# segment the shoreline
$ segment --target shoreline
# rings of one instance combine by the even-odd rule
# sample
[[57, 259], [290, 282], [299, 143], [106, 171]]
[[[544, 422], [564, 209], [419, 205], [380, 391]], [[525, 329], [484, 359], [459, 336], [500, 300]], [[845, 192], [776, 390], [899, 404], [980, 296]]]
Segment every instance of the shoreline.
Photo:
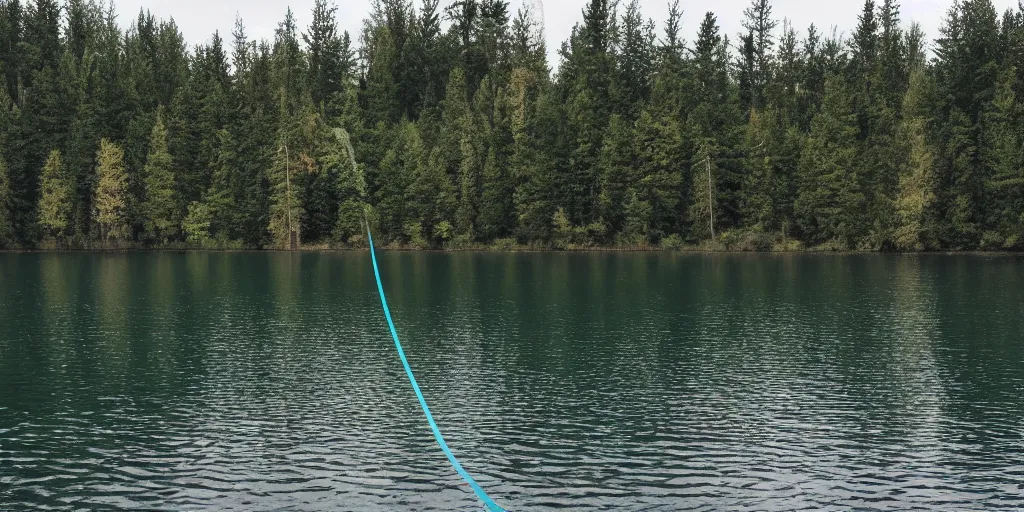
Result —
[[[392, 252], [448, 254], [468, 253], [489, 254], [617, 254], [625, 253], [640, 254], [653, 254], [658, 253], [688, 255], [823, 255], [848, 256], [858, 255], [971, 256], [1002, 257], [1024, 257], [1024, 251], [972, 250], [898, 251], [852, 250], [824, 250], [808, 249], [781, 251], [719, 250], [695, 248], [668, 249], [658, 248], [635, 248], [593, 247], [576, 249], [517, 248], [505, 249], [478, 247], [455, 249], [425, 249], [382, 246], [377, 249]], [[288, 253], [304, 254], [327, 253], [349, 253], [368, 252], [368, 248], [325, 248], [315, 247], [292, 250], [276, 249], [227, 249], [205, 248], [116, 248], [102, 249], [98, 248], [76, 249], [0, 249], [0, 254], [73, 254], [77, 253], [100, 254], [129, 253]]]

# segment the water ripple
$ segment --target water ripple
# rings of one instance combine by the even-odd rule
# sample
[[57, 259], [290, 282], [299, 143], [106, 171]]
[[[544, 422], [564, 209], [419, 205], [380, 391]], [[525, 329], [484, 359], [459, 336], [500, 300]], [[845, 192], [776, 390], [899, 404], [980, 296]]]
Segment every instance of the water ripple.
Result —
[[[444, 434], [463, 463], [497, 501], [512, 510], [947, 510], [1024, 508], [1024, 313], [1024, 268], [1019, 259], [971, 257], [383, 254], [381, 262], [389, 299], [414, 369]], [[0, 255], [0, 453], [0, 510], [479, 510], [478, 504], [435, 445], [391, 346], [364, 254], [194, 254]]]

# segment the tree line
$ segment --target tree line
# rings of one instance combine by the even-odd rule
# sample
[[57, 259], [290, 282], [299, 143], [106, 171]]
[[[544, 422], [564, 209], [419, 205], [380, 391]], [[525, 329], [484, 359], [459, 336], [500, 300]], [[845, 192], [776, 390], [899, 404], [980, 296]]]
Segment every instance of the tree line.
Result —
[[316, 0], [310, 26], [300, 30], [289, 8], [271, 40], [252, 40], [238, 19], [227, 43], [218, 31], [207, 43], [189, 48], [175, 23], [141, 12], [128, 30], [119, 28], [112, 4], [91, 0], [1, 0], [0, 13], [0, 248], [194, 247], [227, 248], [351, 247], [365, 245], [362, 222], [368, 219], [382, 243], [419, 248], [500, 247], [698, 247], [755, 250], [955, 250], [1024, 249], [1024, 5], [998, 14], [990, 0], [954, 0], [936, 40], [901, 20], [898, 0], [866, 0], [853, 33], [824, 32], [814, 25], [800, 31], [775, 15], [769, 0], [753, 0], [743, 12], [743, 31], [731, 39], [709, 11], [691, 42], [680, 31], [683, 12], [674, 0], [661, 27], [644, 18], [637, 0], [589, 0], [552, 73], [537, 14], [524, 7], [513, 14], [506, 0], [458, 0], [444, 7], [436, 0], [376, 0], [356, 40], [338, 29], [334, 4]]

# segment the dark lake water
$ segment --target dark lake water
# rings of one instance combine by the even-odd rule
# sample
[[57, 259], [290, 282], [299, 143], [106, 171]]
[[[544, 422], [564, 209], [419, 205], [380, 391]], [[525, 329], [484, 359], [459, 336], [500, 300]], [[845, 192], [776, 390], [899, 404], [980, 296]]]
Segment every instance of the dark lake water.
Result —
[[[1024, 260], [1012, 257], [604, 254], [438, 254], [381, 253], [384, 286], [412, 366], [453, 451], [496, 501], [512, 511], [577, 510], [1019, 510], [1024, 508]], [[137, 254], [0, 254], [0, 510], [480, 510], [480, 505], [437, 448], [403, 372], [378, 303], [368, 254], [141, 253]]]

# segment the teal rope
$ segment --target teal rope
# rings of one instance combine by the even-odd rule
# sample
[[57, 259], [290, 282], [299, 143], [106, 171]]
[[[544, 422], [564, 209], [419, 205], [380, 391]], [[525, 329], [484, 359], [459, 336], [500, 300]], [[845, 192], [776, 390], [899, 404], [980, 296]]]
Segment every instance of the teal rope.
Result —
[[456, 471], [469, 485], [478, 497], [486, 506], [490, 512], [506, 512], [495, 503], [475, 480], [462, 466], [449, 448], [435, 422], [409, 364], [396, 331], [388, 306], [381, 282], [380, 275], [374, 249], [372, 236], [367, 223], [367, 229], [370, 251], [377, 287], [383, 308], [397, 351], [409, 380], [432, 431], [436, 441]]

